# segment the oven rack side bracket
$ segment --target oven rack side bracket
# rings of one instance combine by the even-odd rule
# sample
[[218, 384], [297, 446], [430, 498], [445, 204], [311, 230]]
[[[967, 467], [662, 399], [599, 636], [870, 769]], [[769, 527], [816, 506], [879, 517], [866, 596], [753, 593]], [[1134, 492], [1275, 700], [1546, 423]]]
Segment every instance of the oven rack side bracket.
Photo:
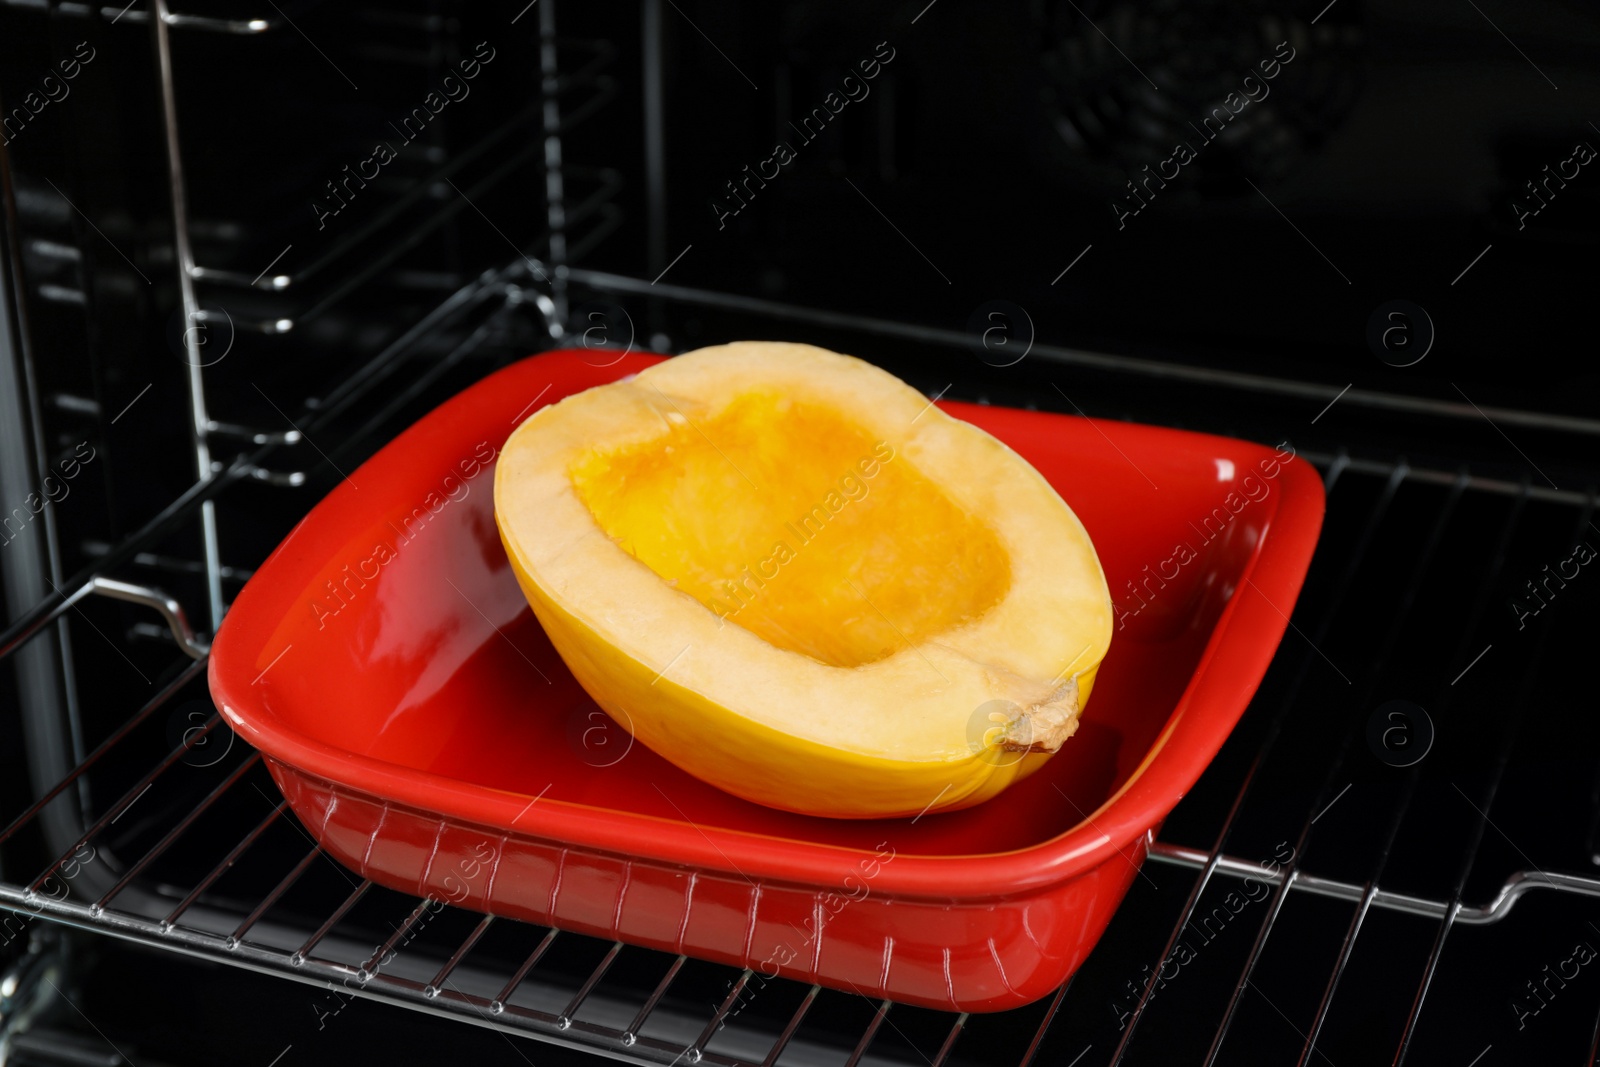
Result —
[[104, 577], [96, 576], [68, 600], [73, 602], [85, 595], [96, 595], [152, 608], [162, 616], [173, 639], [181, 650], [193, 660], [204, 660], [209, 653], [209, 643], [198, 638], [189, 621], [187, 612], [177, 599], [157, 588]]
[[[1548, 889], [1591, 898], [1600, 898], [1600, 879], [1558, 871], [1520, 869], [1510, 874], [1492, 899], [1481, 905], [1460, 905], [1454, 921], [1468, 925], [1490, 925], [1505, 919], [1523, 896], [1535, 889]], [[1446, 919], [1454, 906], [1450, 901], [1422, 897], [1386, 889], [1296, 872], [1292, 887], [1311, 895], [1358, 904], [1368, 892], [1372, 893], [1371, 907], [1432, 919]], [[1207, 850], [1154, 841], [1152, 836], [1148, 850], [1149, 858], [1159, 863], [1191, 870], [1204, 870], [1209, 866], [1217, 873], [1238, 879], [1250, 878], [1282, 884], [1290, 872], [1268, 874], [1262, 864], [1226, 854], [1213, 855]]]

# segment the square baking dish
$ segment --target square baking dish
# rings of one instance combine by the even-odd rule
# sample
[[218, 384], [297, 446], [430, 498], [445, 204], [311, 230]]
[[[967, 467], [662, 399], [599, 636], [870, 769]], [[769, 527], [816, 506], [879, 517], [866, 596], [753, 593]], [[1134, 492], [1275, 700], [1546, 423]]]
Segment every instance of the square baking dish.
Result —
[[1037, 772], [989, 802], [961, 811], [894, 820], [843, 821], [804, 816], [750, 804], [694, 779], [632, 740], [572, 679], [529, 610], [501, 546], [492, 507], [493, 462], [510, 431], [541, 405], [644, 369], [661, 356], [564, 349], [529, 358], [486, 378], [420, 420], [351, 474], [296, 527], [243, 589], [215, 640], [208, 674], [214, 699], [238, 734], [258, 748], [298, 818], [334, 858], [383, 886], [476, 910], [922, 1006], [967, 1012], [1008, 1009], [1049, 994], [1085, 960], [1135, 876], [1151, 832], [1195, 782], [1241, 715], [1280, 641], [1314, 550], [1325, 504], [1319, 475], [1289, 449], [1147, 426], [945, 401], [941, 408], [992, 433], [1036, 466], [1070, 504], [1094, 540], [1117, 607], [1117, 629], [1077, 735]]

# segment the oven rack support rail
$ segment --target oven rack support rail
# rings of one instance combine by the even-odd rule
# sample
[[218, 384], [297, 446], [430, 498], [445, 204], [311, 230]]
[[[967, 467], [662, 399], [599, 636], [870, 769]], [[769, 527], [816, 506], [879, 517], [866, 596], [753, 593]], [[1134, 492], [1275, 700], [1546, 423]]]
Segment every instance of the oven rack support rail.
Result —
[[[1147, 357], [1109, 354], [1037, 342], [1028, 349], [1028, 355], [1061, 365], [1182, 385], [1206, 386], [1324, 405], [1334, 400], [1379, 411], [1480, 421], [1486, 416], [1498, 425], [1600, 437], [1600, 419], [1448, 400], [1165, 361]], [[952, 349], [970, 349], [975, 341], [970, 333], [858, 314], [800, 306], [774, 300], [646, 280], [612, 272], [574, 267], [557, 269], [557, 275], [611, 294], [654, 297], [686, 304], [935, 345]], [[1559, 495], [1550, 499], [1572, 499]]]
[[[183, 73], [176, 64], [171, 34], [190, 31], [245, 36], [271, 35], [292, 25], [289, 19], [323, 3], [311, 0], [268, 11], [261, 17], [223, 18], [171, 10], [167, 0], [144, 0], [110, 6], [72, 1], [47, 5], [28, 0], [0, 0], [0, 8], [26, 11], [48, 9], [52, 16], [143, 26], [154, 46], [178, 298], [184, 323], [210, 324], [228, 294], [250, 289], [282, 296], [287, 310], [261, 318], [229, 317], [229, 328], [247, 336], [284, 335], [311, 322], [384, 273], [407, 252], [469, 210], [471, 203], [520, 174], [531, 174], [551, 198], [545, 216], [547, 230], [529, 245], [547, 264], [524, 258], [524, 264], [539, 272], [585, 255], [620, 226], [623, 213], [615, 201], [624, 184], [619, 171], [563, 162], [559, 140], [592, 119], [619, 95], [616, 80], [608, 71], [617, 58], [610, 42], [558, 37], [552, 0], [538, 14], [540, 98], [416, 177], [410, 189], [308, 264], [256, 277], [198, 261], [193, 243], [177, 84]], [[213, 416], [203, 373], [200, 331], [185, 330], [189, 443], [197, 485], [243, 477], [290, 489], [305, 484], [305, 470], [272, 469], [259, 462], [231, 465], [218, 457], [245, 445], [299, 446], [307, 440], [301, 430], [267, 431]], [[206, 494], [193, 511], [201, 537], [197, 572], [205, 581], [206, 601], [195, 617], [206, 634], [214, 632], [227, 608], [223, 581], [234, 569], [224, 565], [213, 498]], [[544, 275], [546, 292], [522, 291], [555, 336], [565, 312], [560, 283]], [[436, 208], [426, 203], [436, 187], [459, 180], [456, 199]], [[88, 595], [85, 582], [67, 582], [53, 599]], [[526, 148], [514, 147], [531, 129], [538, 134]], [[397, 225], [402, 216], [421, 211], [422, 217]]]
[[[449, 178], [496, 143], [515, 141], [514, 134], [537, 121], [542, 138], [471, 187], [472, 194], [481, 194], [539, 154], [542, 158], [548, 229], [545, 241], [551, 265], [562, 268], [569, 262], [568, 229], [585, 212], [604, 212], [621, 181], [614, 174], [602, 180], [602, 192], [568, 216], [561, 138], [617, 94], [614, 80], [602, 72], [616, 54], [609, 44], [591, 44], [587, 61], [563, 76], [561, 65], [563, 43], [556, 36], [554, 0], [548, 0], [537, 14], [541, 98], [415, 184], [413, 189], [298, 274], [276, 274], [268, 281], [272, 290], [289, 289], [379, 233], [444, 180], [458, 193], [458, 199], [388, 241], [389, 245], [296, 317], [279, 317], [240, 325], [256, 333], [285, 334], [382, 272], [388, 265], [473, 202]], [[199, 263], [193, 242], [171, 32], [188, 18], [171, 12], [167, 0], [146, 0], [160, 89], [174, 257], [182, 322], [191, 326], [209, 321], [198, 286], [205, 279], [234, 280]], [[214, 435], [228, 436], [228, 424], [212, 418], [205, 383], [202, 333], [192, 328], [183, 330], [191, 444], [197, 478], [207, 479], [221, 466], [212, 456]], [[215, 504], [208, 499], [199, 506], [201, 549], [206, 587], [208, 632], [215, 633], [226, 611], [222, 577], [223, 564]], [[214, 19], [197, 24], [224, 32], [258, 32], [277, 28], [281, 22], [255, 19], [240, 22]], [[559, 322], [567, 318], [563, 282], [548, 277], [553, 313]], [[296, 472], [278, 474], [257, 466], [251, 474], [273, 484], [296, 485], [304, 479]], [[577, 90], [588, 90], [588, 97], [575, 105], [567, 99]], [[612, 212], [612, 225], [621, 220]]]
[[[547, 325], [552, 310], [548, 298], [538, 299], [522, 286], [512, 284], [530, 269], [521, 261], [487, 272], [462, 287], [361, 366], [351, 376], [316, 401], [314, 409], [296, 413], [301, 436], [322, 437], [338, 420], [389, 382], [423, 348], [424, 342], [476, 319], [491, 320], [496, 312], [530, 309]], [[142, 553], [155, 552], [163, 539], [193, 520], [197, 510], [243, 480], [266, 480], [267, 463], [292, 442], [284, 435], [268, 435], [248, 442], [255, 446], [193, 484], [148, 521], [76, 573], [57, 583], [57, 588], [0, 632], [1, 660], [66, 613], [97, 579], [106, 578]], [[445, 357], [431, 363], [385, 399], [382, 409], [364, 422], [361, 429], [328, 447], [336, 458], [388, 420], [394, 412], [420, 396], [446, 372], [480, 349], [487, 338], [487, 320]]]

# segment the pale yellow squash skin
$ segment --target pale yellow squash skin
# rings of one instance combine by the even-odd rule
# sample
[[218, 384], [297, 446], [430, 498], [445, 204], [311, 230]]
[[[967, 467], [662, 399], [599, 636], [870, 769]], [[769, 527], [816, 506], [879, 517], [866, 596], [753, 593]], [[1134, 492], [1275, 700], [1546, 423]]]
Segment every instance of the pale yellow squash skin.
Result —
[[[844, 818], [894, 817], [965, 807], [989, 799], [1039, 766], [1074, 730], [1113, 630], [1109, 593], [1088, 535], [1063, 501], [1026, 462], [984, 432], [946, 416], [912, 388], [861, 361], [802, 345], [743, 342], [679, 356], [626, 381], [589, 390], [537, 412], [511, 435], [498, 464], [495, 489], [497, 522], [519, 584], [555, 647], [584, 689], [638, 740], [686, 771], [739, 797], [786, 810]], [[610, 456], [647, 493], [660, 441], [692, 442], [738, 428], [716, 421], [737, 399], [761, 391], [840, 416], [841, 428], [887, 444], [898, 476], [919, 487], [917, 498], [879, 498], [873, 517], [893, 524], [941, 492], [957, 508], [947, 526], [974, 515], [999, 547], [1004, 574], [997, 603], [949, 622], [928, 606], [939, 630], [870, 656], [834, 650], [802, 654], [756, 636], [767, 603], [729, 614], [690, 579], [665, 579], [641, 559], [669, 568], [623, 492], [594, 456]], [[847, 585], [850, 542], [810, 548], [804, 567], [826, 569], [836, 556]], [[750, 509], [762, 508], [760, 487], [784, 472], [747, 457]], [[705, 539], [722, 526], [689, 509], [661, 520]], [[873, 597], [850, 583], [896, 633], [902, 632], [874, 604], [891, 593], [893, 576], [874, 573]], [[704, 492], [727, 507], [744, 491], [731, 474]], [[760, 514], [729, 514], [726, 525], [765, 521]], [[1010, 708], [985, 730], [982, 709]], [[754, 598], [782, 599], [763, 585]], [[602, 520], [634, 525], [608, 531]], [[952, 601], [949, 588], [927, 596]]]
[[583, 688], [619, 723], [629, 724], [636, 739], [689, 773], [748, 800], [781, 809], [845, 818], [916, 816], [924, 810], [953, 810], [988, 800], [1047, 760], [1048, 753], [991, 752], [954, 760], [928, 761], [894, 760], [820, 745], [731, 712], [700, 694], [663, 678], [652, 684], [656, 671], [617, 651], [576, 617], [541, 597], [535, 584], [517, 567], [518, 577], [551, 641]]

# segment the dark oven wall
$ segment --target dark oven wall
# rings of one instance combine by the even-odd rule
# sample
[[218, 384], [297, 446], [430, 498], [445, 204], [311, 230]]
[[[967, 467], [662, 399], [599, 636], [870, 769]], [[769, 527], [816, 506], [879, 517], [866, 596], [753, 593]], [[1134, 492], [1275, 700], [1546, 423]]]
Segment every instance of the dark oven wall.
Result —
[[[1557, 339], [1583, 337], [1600, 193], [1581, 161], [1596, 148], [1595, 14], [1573, 4], [1476, 9], [1469, 3], [1153, 3], [1055, 0], [979, 5], [692, 4], [666, 14], [669, 258], [691, 245], [669, 280], [958, 330], [991, 325], [983, 309], [994, 300], [1020, 307], [1041, 342], [1460, 400], [1451, 380], [1476, 401], [1593, 414], [1596, 376]], [[1425, 362], [1400, 369], [1377, 359], [1366, 337], [1373, 313], [1395, 299], [1422, 307], [1437, 338]], [[1398, 363], [1405, 329], [1388, 336]]]

